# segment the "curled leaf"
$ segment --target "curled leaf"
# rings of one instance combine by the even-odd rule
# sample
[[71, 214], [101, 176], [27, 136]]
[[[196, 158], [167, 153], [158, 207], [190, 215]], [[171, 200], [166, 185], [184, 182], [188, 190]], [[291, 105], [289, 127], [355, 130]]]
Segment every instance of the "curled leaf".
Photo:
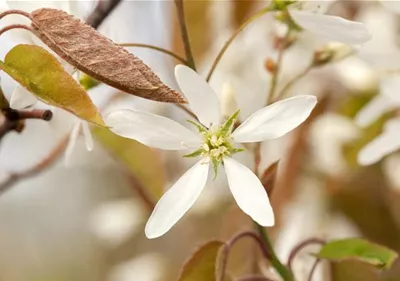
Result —
[[44, 8], [35, 11], [31, 14], [32, 20], [32, 27], [37, 36], [49, 47], [62, 58], [78, 69], [97, 80], [123, 91], [144, 98], [157, 101], [179, 103], [185, 103], [184, 98], [180, 94], [166, 86], [150, 68], [138, 58], [123, 48], [115, 44], [110, 40], [88, 25], [61, 10]]
[[51, 105], [62, 108], [72, 113], [80, 118], [99, 125], [104, 126], [104, 123], [96, 107], [91, 100], [82, 86], [75, 81], [72, 76], [67, 73], [59, 61], [47, 51], [39, 46], [27, 45], [22, 44], [16, 46], [7, 53], [4, 62], [0, 61], [0, 69], [4, 71], [25, 88], [44, 102]]
[[189, 259], [188, 259], [184, 265], [178, 281], [216, 281], [216, 267], [219, 256], [219, 251], [224, 245], [224, 243], [217, 241], [211, 241], [200, 247]]
[[390, 268], [394, 261], [397, 259], [398, 255], [397, 253], [390, 249], [380, 245], [372, 243], [366, 240], [358, 238], [352, 238], [346, 239], [333, 241], [328, 243], [321, 248], [319, 253], [315, 255], [319, 258], [337, 261], [345, 260], [349, 259], [353, 259], [367, 263], [381, 269], [386, 269]]

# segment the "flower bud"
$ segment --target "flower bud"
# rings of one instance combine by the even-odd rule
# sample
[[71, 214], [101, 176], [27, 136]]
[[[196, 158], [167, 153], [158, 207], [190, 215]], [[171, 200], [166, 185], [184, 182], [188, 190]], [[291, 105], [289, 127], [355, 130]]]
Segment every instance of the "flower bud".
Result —
[[276, 64], [274, 60], [270, 58], [267, 58], [265, 63], [265, 67], [268, 72], [271, 73], [275, 73], [277, 68]]
[[223, 86], [221, 94], [221, 110], [222, 116], [228, 117], [233, 115], [237, 110], [238, 109], [237, 104], [235, 93], [235, 91], [231, 83], [229, 82], [228, 82], [223, 84]]
[[315, 51], [314, 54], [313, 66], [321, 66], [327, 64], [327, 63], [336, 62], [344, 59], [355, 53], [356, 49], [355, 48], [348, 45], [336, 42], [332, 42], [324, 46], [320, 49]]

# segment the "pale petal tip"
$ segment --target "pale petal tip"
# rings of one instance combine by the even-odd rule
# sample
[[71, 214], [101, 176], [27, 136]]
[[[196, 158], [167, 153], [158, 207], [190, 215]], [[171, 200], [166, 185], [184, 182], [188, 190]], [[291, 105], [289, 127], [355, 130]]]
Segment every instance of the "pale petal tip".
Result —
[[153, 239], [158, 238], [165, 234], [165, 232], [163, 233], [161, 233], [153, 229], [149, 226], [149, 221], [146, 225], [145, 230], [145, 236], [149, 239]]

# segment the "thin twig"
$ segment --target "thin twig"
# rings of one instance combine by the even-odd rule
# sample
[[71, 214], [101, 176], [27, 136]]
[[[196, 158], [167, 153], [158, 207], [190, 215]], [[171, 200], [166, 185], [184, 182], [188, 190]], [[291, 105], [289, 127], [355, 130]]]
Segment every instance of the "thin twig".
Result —
[[0, 184], [0, 194], [2, 194], [11, 187], [15, 184], [21, 180], [29, 178], [35, 176], [40, 173], [48, 169], [59, 159], [68, 143], [69, 134], [64, 136], [62, 140], [57, 144], [47, 156], [34, 166], [30, 168], [23, 172], [18, 173], [14, 173], [9, 176], [7, 180]]
[[121, 1], [122, 0], [108, 0], [106, 1], [102, 0], [104, 1], [99, 1], [96, 7], [86, 20], [86, 22], [94, 28], [97, 29], [103, 22], [111, 13], [117, 6]]
[[279, 76], [282, 64], [283, 56], [287, 46], [287, 41], [290, 36], [291, 32], [290, 28], [289, 27], [285, 35], [282, 40], [279, 44], [278, 49], [278, 55], [274, 71], [271, 78], [271, 84], [267, 98], [266, 106], [267, 105], [268, 105], [274, 101], [274, 97], [276, 89], [278, 85]]
[[269, 260], [271, 259], [271, 255], [260, 237], [255, 233], [251, 231], [246, 231], [238, 234], [225, 244], [224, 251], [225, 251], [221, 265], [221, 271], [220, 280], [223, 281], [225, 280], [225, 277], [228, 260], [229, 254], [233, 246], [240, 240], [245, 237], [252, 238], [258, 245], [264, 257]]
[[300, 243], [296, 246], [294, 247], [290, 253], [287, 263], [287, 265], [291, 270], [293, 263], [293, 262], [298, 253], [306, 247], [310, 245], [316, 244], [317, 245], [323, 245], [326, 243], [323, 239], [317, 238], [310, 238]]
[[14, 25], [10, 25], [5, 27], [1, 29], [0, 30], [0, 36], [4, 33], [11, 30], [16, 29], [24, 29], [32, 32], [32, 29], [28, 26], [21, 24], [12, 24]]
[[28, 13], [21, 10], [20, 10], [12, 9], [14, 10], [9, 10], [5, 11], [2, 13], [0, 13], [0, 20], [6, 16], [9, 15], [17, 15], [15, 14], [21, 15], [27, 17], [27, 18], [32, 20], [31, 14]]
[[310, 65], [297, 75], [284, 86], [277, 97], [273, 100], [276, 101], [277, 101], [285, 97], [285, 96], [292, 86], [304, 77], [315, 67], [313, 66], [315, 65], [311, 64]]
[[173, 52], [163, 48], [147, 44], [135, 43], [122, 43], [117, 45], [124, 47], [136, 47], [152, 49], [166, 54], [173, 57], [186, 65], [189, 65], [188, 61], [186, 60], [182, 57], [178, 55]]
[[192, 51], [188, 33], [187, 24], [186, 25], [184, 6], [183, 0], [177, 0], [173, 1], [175, 2], [180, 29], [185, 51], [186, 57], [187, 65], [196, 71], [196, 67], [194, 57]]
[[258, 12], [252, 16], [237, 29], [230, 37], [225, 43], [217, 55], [210, 69], [206, 78], [206, 81], [209, 81], [218, 64], [227, 50], [230, 45], [239, 34], [252, 22], [258, 18], [271, 11], [273, 11], [268, 7], [267, 7]]
[[311, 269], [309, 274], [308, 281], [312, 281], [312, 278], [316, 269], [318, 265], [321, 260], [320, 259], [316, 259]]

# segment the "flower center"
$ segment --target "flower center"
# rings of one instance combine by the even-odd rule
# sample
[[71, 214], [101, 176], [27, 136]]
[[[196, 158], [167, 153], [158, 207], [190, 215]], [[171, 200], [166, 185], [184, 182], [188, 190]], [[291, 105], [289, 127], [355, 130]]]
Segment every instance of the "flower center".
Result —
[[189, 122], [197, 127], [198, 131], [202, 136], [204, 140], [204, 144], [197, 150], [185, 156], [186, 157], [208, 157], [212, 163], [215, 171], [215, 175], [217, 175], [218, 168], [222, 163], [224, 157], [228, 157], [235, 153], [241, 152], [245, 150], [243, 149], [234, 147], [231, 142], [232, 140], [231, 134], [234, 126], [235, 121], [239, 113], [239, 110], [227, 120], [222, 126], [218, 127], [207, 128], [200, 124], [190, 121]]

